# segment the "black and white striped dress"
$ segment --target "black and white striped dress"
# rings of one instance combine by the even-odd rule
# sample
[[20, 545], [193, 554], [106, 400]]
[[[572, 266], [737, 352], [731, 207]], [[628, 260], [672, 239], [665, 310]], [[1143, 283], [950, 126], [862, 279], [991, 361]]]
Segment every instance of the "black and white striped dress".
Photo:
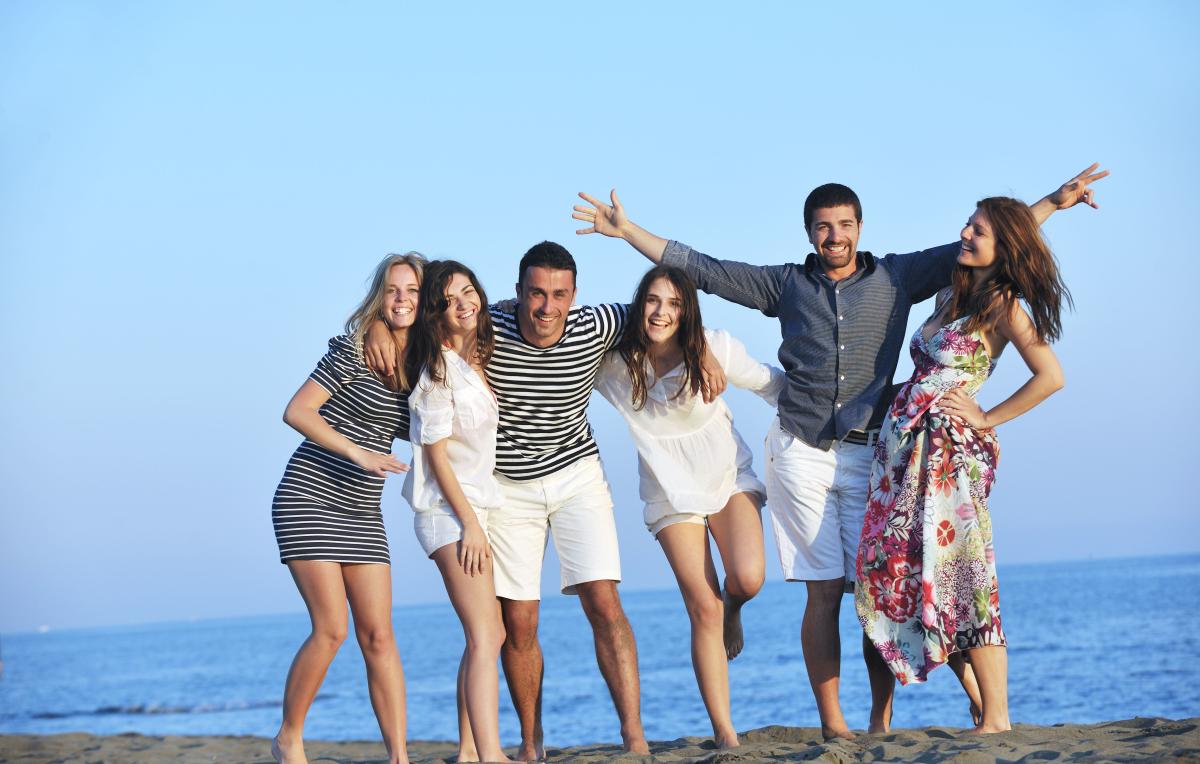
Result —
[[[306, 439], [290, 458], [272, 503], [272, 520], [282, 563], [294, 560], [315, 560], [345, 563], [391, 563], [380, 505], [385, 478], [370, 475], [352, 462]], [[332, 396], [318, 411], [335, 430], [363, 448], [379, 453], [390, 453], [394, 438], [408, 439], [409, 417], [407, 394], [392, 391], [368, 370], [351, 336], [340, 336], [329, 339], [329, 350], [309, 377]]]

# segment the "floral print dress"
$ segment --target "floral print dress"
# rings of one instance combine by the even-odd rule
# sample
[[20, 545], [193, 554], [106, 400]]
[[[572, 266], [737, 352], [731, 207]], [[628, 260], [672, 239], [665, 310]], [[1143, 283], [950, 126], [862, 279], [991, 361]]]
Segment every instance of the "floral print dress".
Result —
[[993, 364], [978, 333], [963, 333], [966, 316], [943, 326], [926, 341], [922, 324], [909, 345], [915, 368], [912, 378], [902, 386], [886, 418], [874, 454], [867, 509], [857, 559], [856, 609], [866, 633], [902, 684], [925, 681], [929, 672], [957, 651], [1005, 643], [1000, 618], [991, 525], [987, 502], [1000, 450], [993, 429], [976, 430], [937, 408], [941, 397], [959, 387], [973, 396], [992, 372]]

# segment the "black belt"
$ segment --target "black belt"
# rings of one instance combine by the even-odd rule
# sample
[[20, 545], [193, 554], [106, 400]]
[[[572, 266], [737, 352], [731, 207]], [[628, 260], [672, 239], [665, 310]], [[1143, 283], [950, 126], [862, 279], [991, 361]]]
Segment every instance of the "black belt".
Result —
[[841, 441], [844, 442], [859, 445], [872, 446], [879, 440], [880, 430], [877, 428], [866, 431], [860, 430], [852, 430], [847, 433]]

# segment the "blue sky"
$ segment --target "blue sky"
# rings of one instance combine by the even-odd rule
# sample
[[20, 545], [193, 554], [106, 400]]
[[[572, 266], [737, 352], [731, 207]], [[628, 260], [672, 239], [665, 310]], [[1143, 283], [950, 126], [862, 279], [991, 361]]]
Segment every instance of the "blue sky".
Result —
[[[765, 264], [801, 259], [809, 250], [800, 216], [803, 198], [814, 185], [835, 180], [855, 187], [865, 205], [861, 248], [884, 254], [954, 240], [978, 197], [1009, 193], [1033, 201], [1096, 159], [1114, 172], [1096, 188], [1102, 209], [1062, 212], [1045, 227], [1077, 302], [1059, 346], [1067, 389], [1000, 432], [1003, 456], [992, 503], [1000, 563], [1200, 551], [1197, 501], [1188, 487], [1198, 369], [1190, 331], [1198, 272], [1191, 225], [1196, 201], [1200, 9], [1193, 3], [832, 4], [525, 4], [12, 2], [0, 5], [0, 330], [10, 358], [0, 379], [0, 631], [301, 610], [302, 604], [278, 559], [268, 515], [271, 493], [299, 437], [279, 420], [284, 406], [360, 297], [373, 265], [387, 252], [413, 249], [473, 265], [494, 299], [510, 294], [520, 253], [542, 238], [564, 242], [580, 262], [580, 302], [627, 301], [646, 262], [621, 242], [574, 235], [573, 194], [618, 188], [632, 220], [712, 254]], [[598, 397], [591, 414], [614, 490], [628, 587], [673, 587], [669, 569], [640, 522], [634, 454], [623, 425]], [[398, 604], [444, 597], [435, 567], [420, 554], [397, 480], [384, 494]], [[731, 330], [761, 359], [774, 358], [778, 322], [706, 297], [705, 323]], [[739, 429], [759, 454], [770, 414], [756, 398], [730, 394]], [[980, 397], [993, 405], [1021, 384], [1028, 372], [1008, 353]], [[779, 577], [770, 545], [767, 571]]]

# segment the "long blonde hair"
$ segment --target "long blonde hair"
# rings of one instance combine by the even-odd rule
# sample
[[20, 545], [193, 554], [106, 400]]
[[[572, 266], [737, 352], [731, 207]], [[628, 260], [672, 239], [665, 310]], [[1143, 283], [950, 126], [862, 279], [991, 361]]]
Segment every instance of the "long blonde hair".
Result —
[[[364, 338], [367, 331], [376, 320], [384, 320], [383, 307], [387, 289], [387, 280], [392, 268], [397, 265], [406, 265], [413, 269], [419, 285], [423, 278], [423, 273], [427, 260], [421, 253], [410, 251], [403, 254], [388, 254], [377, 266], [370, 281], [370, 286], [363, 300], [346, 321], [345, 328], [346, 334], [352, 337], [359, 355], [363, 354]], [[397, 348], [397, 357], [394, 365], [395, 371], [390, 378], [385, 378], [384, 382], [394, 390], [405, 391], [411, 387], [406, 372], [402, 348]]]

